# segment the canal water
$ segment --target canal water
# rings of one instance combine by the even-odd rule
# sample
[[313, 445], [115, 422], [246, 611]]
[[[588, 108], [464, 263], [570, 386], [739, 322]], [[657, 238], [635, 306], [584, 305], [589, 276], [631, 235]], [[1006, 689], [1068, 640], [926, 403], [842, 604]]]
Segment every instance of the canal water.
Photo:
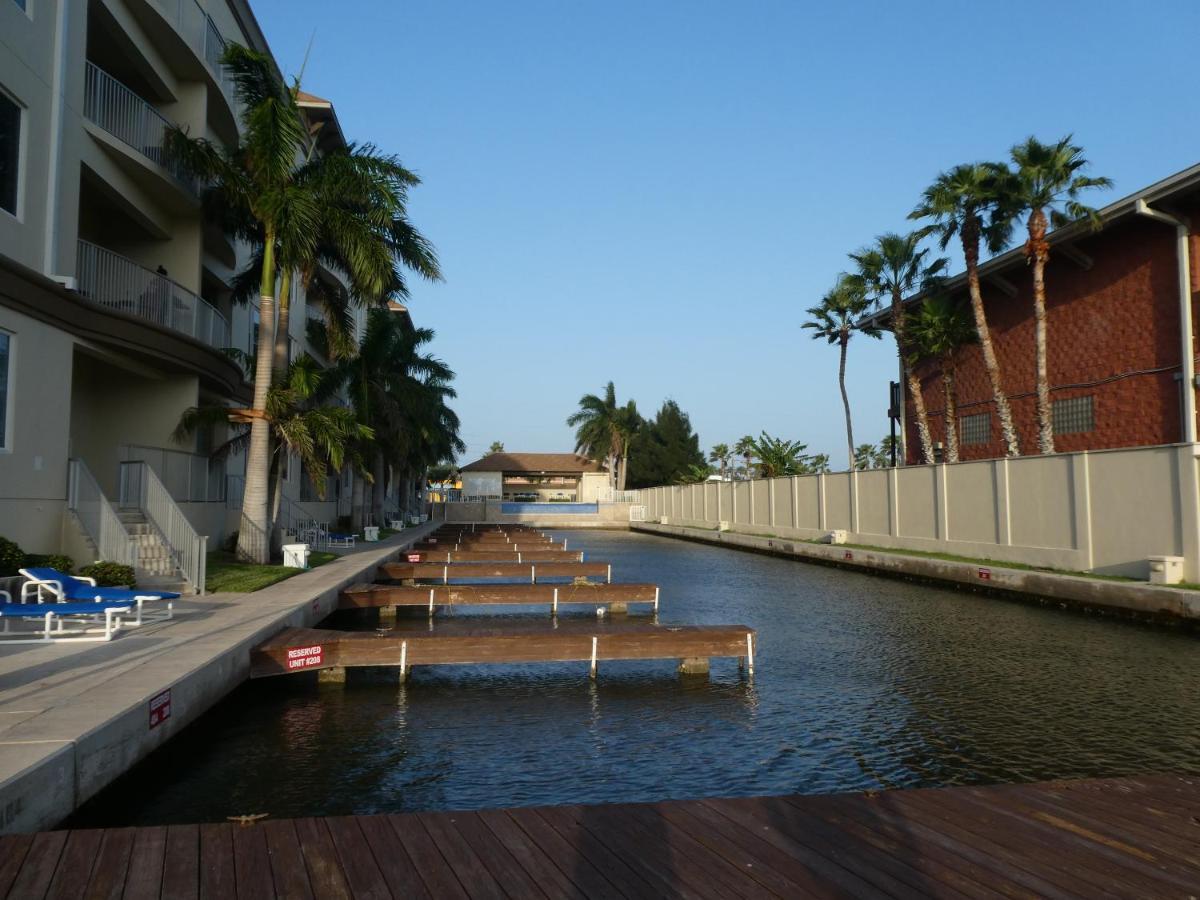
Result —
[[[615, 580], [656, 582], [662, 586], [661, 622], [749, 625], [759, 631], [755, 677], [744, 678], [733, 660], [714, 662], [710, 679], [679, 679], [669, 662], [602, 663], [599, 680], [589, 682], [586, 663], [416, 670], [408, 685], [354, 684], [330, 691], [287, 677], [251, 682], [75, 816], [75, 826], [217, 821], [231, 815], [265, 813], [276, 817], [858, 790], [1179, 771], [1200, 774], [1200, 640], [1187, 634], [646, 535], [570, 532], [570, 545], [613, 564]], [[427, 628], [422, 618], [400, 622], [402, 628]], [[495, 615], [457, 612], [459, 622]], [[531, 609], [510, 618], [547, 617]]]

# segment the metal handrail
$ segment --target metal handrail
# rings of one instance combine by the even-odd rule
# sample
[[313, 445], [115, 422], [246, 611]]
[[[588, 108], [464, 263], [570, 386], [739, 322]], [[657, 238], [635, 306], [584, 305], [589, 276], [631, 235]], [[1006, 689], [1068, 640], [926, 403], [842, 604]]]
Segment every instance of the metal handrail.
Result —
[[84, 116], [89, 120], [166, 171], [192, 194], [196, 193], [196, 182], [167, 152], [165, 146], [167, 133], [175, 125], [142, 97], [89, 60], [85, 72]]
[[100, 559], [134, 567], [138, 557], [137, 541], [130, 535], [84, 462], [73, 457], [68, 463], [68, 509], [75, 514], [83, 530], [96, 547]]
[[231, 342], [230, 324], [222, 313], [202, 298], [163, 275], [146, 268], [116, 253], [84, 240], [79, 240], [76, 276], [79, 293], [92, 301], [142, 318], [192, 337], [216, 349], [228, 347]]
[[174, 563], [197, 593], [203, 593], [206, 572], [207, 537], [198, 534], [149, 464], [140, 460], [120, 463], [120, 504], [123, 508], [136, 507], [157, 530], [166, 544]]

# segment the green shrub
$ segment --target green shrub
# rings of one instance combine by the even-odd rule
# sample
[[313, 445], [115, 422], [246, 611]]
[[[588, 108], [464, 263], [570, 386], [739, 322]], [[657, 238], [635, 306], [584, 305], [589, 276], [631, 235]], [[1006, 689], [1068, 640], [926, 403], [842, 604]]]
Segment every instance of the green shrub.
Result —
[[65, 574], [70, 574], [76, 565], [71, 558], [63, 554], [31, 554], [26, 557], [25, 567], [43, 567], [52, 568]]
[[135, 583], [135, 575], [133, 567], [112, 562], [100, 561], [91, 564], [82, 568], [78, 574], [95, 579], [98, 586], [115, 587], [133, 587]]
[[26, 560], [26, 555], [16, 543], [0, 536], [0, 577], [15, 576], [19, 574], [19, 569], [25, 566]]

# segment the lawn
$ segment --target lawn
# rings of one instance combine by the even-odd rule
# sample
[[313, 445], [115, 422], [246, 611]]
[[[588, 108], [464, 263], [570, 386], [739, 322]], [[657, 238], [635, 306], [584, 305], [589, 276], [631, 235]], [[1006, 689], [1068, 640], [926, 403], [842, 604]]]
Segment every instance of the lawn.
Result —
[[[207, 575], [205, 585], [207, 592], [253, 592], [301, 573], [306, 570], [278, 565], [258, 565], [239, 562], [232, 553], [218, 551], [207, 555]], [[338, 558], [337, 554], [313, 550], [309, 556], [310, 567], [315, 568]]]

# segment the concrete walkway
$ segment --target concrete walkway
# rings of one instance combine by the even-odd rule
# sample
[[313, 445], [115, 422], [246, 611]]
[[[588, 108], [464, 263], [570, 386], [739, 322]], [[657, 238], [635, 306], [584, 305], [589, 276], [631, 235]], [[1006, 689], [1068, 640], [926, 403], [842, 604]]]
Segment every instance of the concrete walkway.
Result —
[[321, 567], [250, 594], [215, 594], [178, 600], [174, 620], [127, 630], [109, 643], [0, 645], [0, 832], [36, 831], [51, 827], [214, 705], [248, 677], [251, 648], [286, 627], [311, 627], [336, 609], [340, 590], [353, 583], [374, 580], [375, 570], [437, 527], [428, 522], [377, 544], [366, 544]]

